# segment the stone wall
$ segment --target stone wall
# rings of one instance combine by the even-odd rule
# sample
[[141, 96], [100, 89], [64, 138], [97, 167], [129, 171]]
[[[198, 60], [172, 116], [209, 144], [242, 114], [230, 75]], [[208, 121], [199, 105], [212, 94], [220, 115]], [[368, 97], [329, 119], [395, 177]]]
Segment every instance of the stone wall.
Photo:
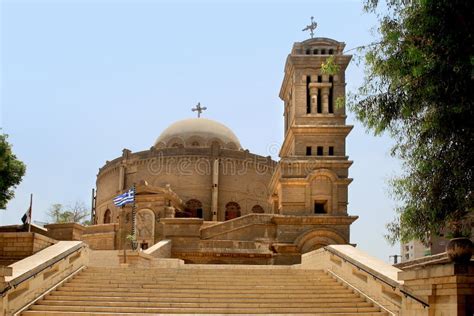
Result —
[[55, 243], [57, 241], [47, 237], [36, 233], [28, 232], [12, 232], [10, 233], [0, 233], [0, 265], [8, 265], [27, 257]]
[[[171, 188], [185, 202], [191, 199], [198, 199], [202, 204], [204, 220], [211, 220], [212, 161], [219, 157], [219, 175], [218, 220], [224, 221], [226, 204], [230, 202], [237, 202], [240, 206], [242, 215], [249, 214], [255, 205], [261, 206], [266, 213], [271, 213], [271, 208], [268, 202], [268, 196], [267, 187], [274, 170], [276, 163], [268, 157], [263, 157], [244, 151], [221, 149], [215, 151], [211, 148], [164, 148], [132, 153], [109, 162], [100, 170], [97, 179], [97, 209], [98, 223], [103, 223], [103, 214], [108, 208], [112, 214], [112, 221], [115, 221], [121, 209], [115, 207], [112, 202], [113, 197], [120, 192], [119, 185], [122, 181], [124, 189], [144, 180], [152, 186], [163, 187], [170, 183]], [[123, 181], [117, 177], [120, 167], [123, 171]]]
[[118, 249], [117, 240], [117, 236], [118, 224], [112, 224], [103, 224], [91, 226], [86, 226], [82, 235], [82, 241], [89, 245], [90, 248], [94, 250], [111, 250]]
[[82, 240], [82, 235], [84, 231], [84, 226], [77, 223], [59, 223], [55, 224], [48, 224], [44, 226], [47, 230], [47, 236], [57, 240], [63, 240], [67, 241], [76, 240]]

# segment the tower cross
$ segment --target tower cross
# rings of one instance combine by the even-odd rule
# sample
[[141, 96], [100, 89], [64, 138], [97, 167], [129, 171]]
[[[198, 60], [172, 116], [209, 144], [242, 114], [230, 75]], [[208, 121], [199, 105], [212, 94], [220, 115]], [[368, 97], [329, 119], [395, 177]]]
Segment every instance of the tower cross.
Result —
[[207, 110], [207, 107], [201, 107], [200, 103], [199, 101], [195, 108], [192, 108], [192, 111], [195, 112], [197, 111], [198, 115], [198, 118], [200, 118], [201, 113], [205, 110]]
[[302, 31], [308, 31], [309, 29], [311, 38], [313, 38], [314, 34], [314, 31], [317, 27], [317, 23], [313, 21], [314, 17], [312, 15], [311, 18], [311, 24], [307, 25]]

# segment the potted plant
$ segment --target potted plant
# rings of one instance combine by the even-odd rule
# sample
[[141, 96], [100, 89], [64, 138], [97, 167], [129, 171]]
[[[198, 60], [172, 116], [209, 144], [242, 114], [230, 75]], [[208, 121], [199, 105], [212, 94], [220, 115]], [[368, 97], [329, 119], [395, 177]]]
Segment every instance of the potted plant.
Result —
[[446, 251], [448, 256], [453, 262], [460, 263], [466, 263], [470, 261], [472, 255], [473, 249], [473, 244], [471, 240], [470, 240], [473, 223], [472, 217], [467, 217], [459, 217], [450, 221], [447, 226], [449, 232], [445, 235], [450, 239], [446, 247]]

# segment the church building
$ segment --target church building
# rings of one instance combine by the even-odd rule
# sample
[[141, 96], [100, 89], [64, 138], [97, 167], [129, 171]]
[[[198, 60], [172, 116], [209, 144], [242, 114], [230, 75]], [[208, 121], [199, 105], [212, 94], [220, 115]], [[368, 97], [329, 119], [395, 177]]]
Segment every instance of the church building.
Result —
[[[77, 228], [77, 238], [87, 242], [92, 249], [120, 249], [130, 247], [127, 235], [136, 236], [136, 245], [144, 250], [162, 240], [172, 240], [172, 256], [190, 263], [227, 263], [288, 264], [299, 262], [301, 254], [327, 245], [350, 243], [350, 224], [358, 218], [348, 214], [349, 167], [352, 163], [346, 154], [345, 141], [353, 126], [346, 125], [345, 100], [345, 71], [352, 56], [343, 54], [345, 44], [328, 38], [312, 38], [295, 44], [286, 61], [284, 78], [279, 94], [283, 102], [284, 140], [279, 153], [280, 158], [278, 162], [245, 149], [245, 140], [241, 141], [230, 128], [216, 121], [200, 117], [204, 108], [199, 105], [193, 110], [198, 112], [198, 117], [176, 122], [164, 129], [149, 149], [137, 152], [124, 149], [121, 156], [106, 162], [97, 175], [94, 220], [94, 226]], [[114, 205], [113, 198], [134, 187], [136, 203], [120, 207]], [[335, 71], [329, 74], [321, 69], [328, 60], [334, 64]], [[58, 226], [49, 225], [53, 235]]]

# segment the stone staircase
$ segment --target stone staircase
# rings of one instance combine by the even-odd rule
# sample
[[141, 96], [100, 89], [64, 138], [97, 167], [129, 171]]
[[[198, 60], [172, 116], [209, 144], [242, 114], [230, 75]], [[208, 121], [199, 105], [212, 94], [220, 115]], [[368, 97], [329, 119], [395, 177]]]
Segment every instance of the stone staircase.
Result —
[[263, 266], [213, 265], [187, 265], [181, 268], [170, 269], [122, 267], [118, 268], [89, 267], [79, 273], [33, 305], [20, 315], [129, 315], [162, 314], [300, 314], [333, 316], [366, 315], [364, 316], [387, 315], [381, 309], [357, 295], [321, 270], [308, 270], [285, 267]]

